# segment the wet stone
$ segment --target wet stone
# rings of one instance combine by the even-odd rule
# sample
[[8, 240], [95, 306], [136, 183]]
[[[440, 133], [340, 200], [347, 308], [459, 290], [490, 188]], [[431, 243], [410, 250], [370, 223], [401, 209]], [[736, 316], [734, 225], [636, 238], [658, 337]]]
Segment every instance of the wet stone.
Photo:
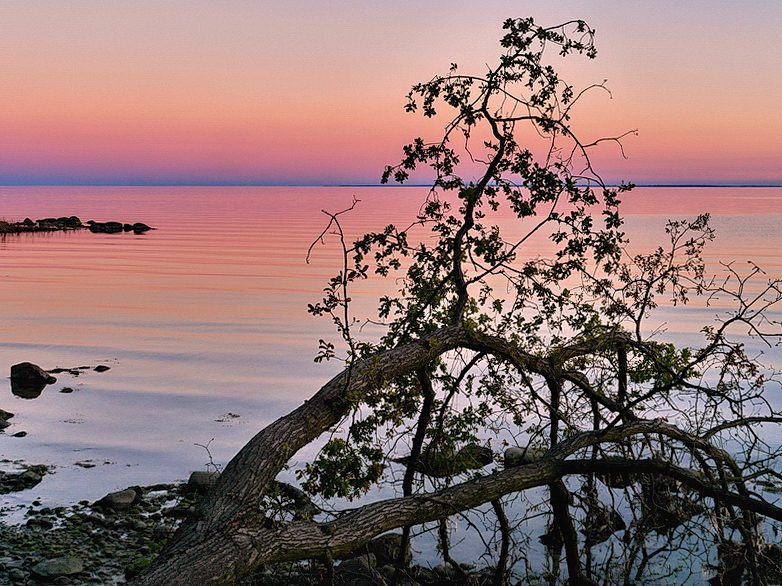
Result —
[[137, 491], [133, 489], [124, 490], [110, 493], [105, 496], [96, 503], [96, 506], [106, 509], [121, 510], [127, 510], [136, 500], [138, 496]]
[[44, 578], [56, 578], [62, 576], [67, 576], [80, 573], [83, 569], [83, 563], [82, 559], [74, 556], [65, 556], [44, 561], [33, 566], [32, 571], [34, 574]]

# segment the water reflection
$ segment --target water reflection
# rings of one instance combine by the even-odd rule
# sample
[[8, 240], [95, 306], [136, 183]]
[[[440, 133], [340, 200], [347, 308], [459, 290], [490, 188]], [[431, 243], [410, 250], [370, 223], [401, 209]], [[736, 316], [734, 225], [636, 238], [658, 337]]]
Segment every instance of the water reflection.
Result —
[[13, 395], [25, 399], [34, 399], [39, 397], [46, 386], [46, 383], [35, 384], [21, 383], [11, 380], [11, 387]]
[[[311, 395], [338, 370], [339, 364], [314, 364], [319, 338], [335, 340], [330, 322], [309, 317], [306, 304], [317, 301], [339, 261], [337, 248], [316, 247], [311, 264], [304, 263], [307, 249], [326, 224], [321, 209], [337, 211], [348, 207], [354, 196], [361, 200], [354, 213], [340, 217], [349, 239], [392, 222], [409, 225], [427, 193], [427, 188], [321, 187], [201, 188], [1, 187], [0, 202], [3, 218], [76, 216], [95, 219], [130, 218], [158, 228], [143, 235], [78, 232], [23, 234], [0, 238], [0, 315], [6, 332], [0, 344], [0, 373], [23, 361], [33, 361], [48, 370], [75, 364], [111, 363], [113, 369], [103, 377], [62, 375], [53, 390], [64, 384], [80, 392], [21, 391], [0, 398], [0, 408], [17, 413], [12, 426], [0, 438], [0, 457], [56, 464], [57, 471], [36, 488], [36, 497], [62, 502], [98, 498], [110, 490], [186, 478], [190, 471], [205, 467], [202, 445], [215, 438], [210, 448], [217, 463], [224, 464], [258, 430]], [[757, 259], [772, 277], [782, 275], [781, 258], [782, 189], [724, 190], [695, 189], [641, 189], [625, 197], [629, 214], [625, 228], [641, 252], [664, 242], [665, 219], [704, 211], [716, 214], [717, 239], [707, 252], [711, 270], [720, 271], [719, 261]], [[700, 327], [714, 318], [715, 309], [697, 306], [678, 308], [675, 318], [661, 309], [653, 325], [668, 324], [665, 336], [696, 340]], [[395, 292], [394, 280], [370, 279], [355, 292], [357, 318], [373, 316], [379, 295]], [[74, 464], [87, 458], [103, 464], [87, 470]], [[29, 432], [23, 440], [10, 438], [17, 429]], [[381, 329], [368, 327], [362, 333], [375, 336]], [[542, 238], [537, 253], [549, 244]], [[241, 415], [227, 420], [225, 413]]]

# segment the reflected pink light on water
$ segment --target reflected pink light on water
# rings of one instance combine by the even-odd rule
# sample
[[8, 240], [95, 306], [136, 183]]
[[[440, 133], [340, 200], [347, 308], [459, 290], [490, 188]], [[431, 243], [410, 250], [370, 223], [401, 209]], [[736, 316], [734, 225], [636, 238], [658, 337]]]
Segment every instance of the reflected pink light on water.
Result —
[[[9, 387], [0, 394], [0, 408], [17, 413], [11, 432], [23, 428], [29, 435], [18, 441], [0, 433], [1, 456], [53, 462], [61, 467], [56, 480], [60, 492], [66, 479], [89, 473], [72, 467], [85, 453], [114, 462], [94, 485], [95, 492], [177, 478], [203, 466], [203, 453], [192, 446], [215, 437], [214, 453], [223, 463], [260, 428], [312, 394], [340, 368], [340, 363], [313, 364], [319, 338], [339, 341], [329, 320], [310, 317], [305, 308], [320, 299], [325, 282], [341, 266], [338, 240], [331, 234], [314, 247], [310, 264], [305, 263], [307, 250], [329, 221], [321, 209], [334, 213], [349, 207], [355, 197], [361, 200], [354, 211], [339, 217], [349, 240], [391, 222], [406, 226], [412, 222], [429, 189], [421, 187], [0, 187], [0, 217], [10, 221], [72, 215], [99, 221], [144, 222], [158, 229], [146, 234], [94, 234], [86, 232], [8, 235], [0, 240], [0, 315], [5, 329], [0, 345], [0, 374], [16, 362], [32, 361], [46, 368], [110, 364], [110, 372], [63, 379], [32, 402], [13, 398]], [[664, 220], [711, 212], [718, 233], [707, 254], [710, 265], [719, 270], [718, 260], [757, 260], [773, 276], [781, 276], [782, 189], [641, 188], [625, 196], [626, 228], [641, 252], [664, 242]], [[395, 275], [388, 279], [372, 278], [356, 287], [356, 316], [372, 317], [379, 296], [396, 292]], [[673, 321], [661, 313], [659, 323], [668, 323], [671, 335], [689, 333], [713, 317], [714, 311], [687, 309]], [[226, 412], [242, 413], [241, 423], [229, 428], [216, 422]], [[546, 243], [540, 235], [530, 253], [538, 254]], [[78, 392], [59, 394], [63, 385], [73, 386]], [[102, 496], [74, 494], [75, 500]]]

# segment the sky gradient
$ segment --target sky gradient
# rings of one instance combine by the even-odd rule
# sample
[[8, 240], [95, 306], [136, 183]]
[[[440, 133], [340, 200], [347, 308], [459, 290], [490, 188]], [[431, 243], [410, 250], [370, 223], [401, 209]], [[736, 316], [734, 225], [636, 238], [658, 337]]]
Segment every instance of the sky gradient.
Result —
[[178, 0], [78, 0], [57, 2], [30, 0], [0, 2], [0, 184], [377, 184], [384, 165], [397, 162], [402, 146], [417, 136], [435, 139], [445, 119], [430, 121], [403, 111], [404, 98], [411, 85], [445, 72], [453, 61], [465, 72], [482, 73], [500, 54], [498, 43], [504, 18], [532, 16], [544, 26], [579, 17], [597, 30], [598, 59], [574, 58], [560, 64], [564, 79], [578, 88], [606, 80], [613, 96], [593, 94], [575, 113], [574, 125], [586, 140], [638, 128], [639, 134], [624, 141], [626, 159], [613, 147], [602, 148], [595, 162], [605, 180], [655, 184], [782, 184], [782, 3], [778, 0], [655, 0], [494, 0], [298, 1]]

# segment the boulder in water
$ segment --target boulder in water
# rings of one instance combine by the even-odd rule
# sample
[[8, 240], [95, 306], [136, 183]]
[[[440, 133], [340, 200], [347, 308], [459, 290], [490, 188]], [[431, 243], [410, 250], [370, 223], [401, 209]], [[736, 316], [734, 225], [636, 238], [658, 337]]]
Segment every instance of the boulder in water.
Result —
[[13, 394], [22, 398], [32, 399], [39, 396], [46, 385], [56, 382], [56, 378], [37, 365], [29, 362], [25, 362], [11, 366], [11, 384]]

